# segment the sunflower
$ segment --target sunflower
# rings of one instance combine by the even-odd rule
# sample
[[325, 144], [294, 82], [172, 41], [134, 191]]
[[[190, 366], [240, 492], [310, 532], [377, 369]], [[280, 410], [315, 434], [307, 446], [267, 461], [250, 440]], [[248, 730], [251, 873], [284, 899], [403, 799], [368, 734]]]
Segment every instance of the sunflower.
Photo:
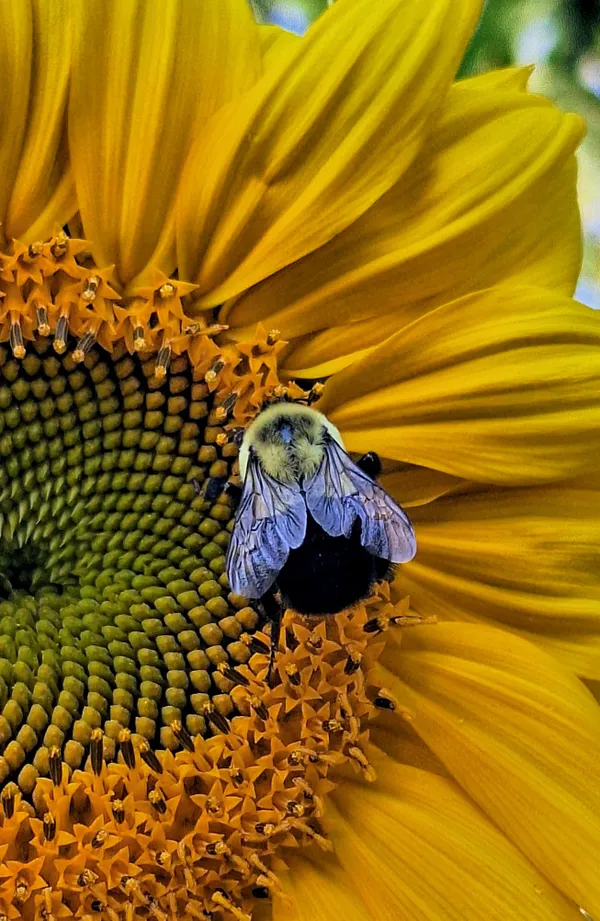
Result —
[[[3, 5], [2, 68], [0, 380], [0, 919], [157, 919], [349, 919], [576, 921], [580, 907], [600, 919], [600, 789], [598, 769], [600, 648], [598, 563], [600, 326], [594, 313], [571, 300], [581, 258], [574, 155], [583, 125], [526, 90], [526, 68], [452, 82], [480, 10], [477, 0], [337, 0], [302, 39], [253, 22], [246, 0], [145, 2], [141, 0], [23, 0]], [[274, 394], [300, 398], [313, 380], [325, 381], [317, 406], [340, 428], [350, 452], [378, 451], [384, 460], [383, 484], [412, 514], [419, 546], [417, 557], [362, 605], [331, 618], [301, 618], [287, 611], [272, 684], [266, 682], [270, 635], [258, 611], [229, 589], [224, 566], [234, 507], [224, 484], [238, 477], [238, 433]]]

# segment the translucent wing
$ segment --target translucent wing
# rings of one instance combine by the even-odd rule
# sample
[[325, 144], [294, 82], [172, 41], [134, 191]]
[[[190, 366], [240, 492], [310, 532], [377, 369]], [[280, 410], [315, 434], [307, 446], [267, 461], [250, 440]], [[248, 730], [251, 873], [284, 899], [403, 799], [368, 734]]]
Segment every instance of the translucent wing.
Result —
[[226, 560], [226, 572], [233, 592], [250, 599], [258, 599], [271, 587], [286, 561], [290, 550], [300, 546], [305, 538], [307, 514], [304, 499], [298, 487], [289, 486], [271, 477], [263, 471], [255, 455], [251, 451], [241, 499], [237, 510]]
[[416, 552], [416, 540], [413, 528], [406, 514], [385, 490], [357, 467], [343, 449], [332, 439], [327, 442], [322, 462], [313, 477], [304, 484], [307, 506], [314, 519], [330, 536], [350, 536], [354, 522], [358, 519], [361, 524], [361, 543], [370, 553], [394, 563], [404, 563], [412, 559]]

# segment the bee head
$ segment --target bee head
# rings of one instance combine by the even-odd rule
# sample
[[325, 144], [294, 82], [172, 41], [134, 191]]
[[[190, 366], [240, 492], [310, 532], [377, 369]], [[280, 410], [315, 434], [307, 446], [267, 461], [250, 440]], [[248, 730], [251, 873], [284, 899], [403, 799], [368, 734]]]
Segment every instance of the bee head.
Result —
[[278, 426], [278, 432], [281, 439], [285, 445], [291, 445], [294, 437], [294, 428], [290, 421], [284, 418], [281, 421]]
[[341, 443], [339, 432], [323, 415], [304, 403], [281, 401], [262, 410], [246, 431], [240, 452], [240, 473], [243, 479], [247, 467], [249, 452], [253, 452], [265, 473], [282, 482], [298, 482], [313, 475], [321, 463], [325, 444], [329, 437]]

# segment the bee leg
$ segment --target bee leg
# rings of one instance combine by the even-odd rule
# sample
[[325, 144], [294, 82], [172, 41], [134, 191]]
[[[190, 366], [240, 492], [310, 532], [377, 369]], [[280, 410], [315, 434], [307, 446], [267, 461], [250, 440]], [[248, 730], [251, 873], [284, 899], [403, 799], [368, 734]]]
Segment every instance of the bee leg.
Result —
[[197, 494], [209, 500], [215, 500], [223, 491], [227, 482], [225, 477], [212, 477], [201, 485], [198, 480], [194, 479], [190, 482]]
[[221, 494], [225, 493], [231, 497], [236, 507], [241, 497], [242, 491], [242, 487], [228, 481], [225, 477], [212, 477], [202, 485], [195, 479], [191, 481], [196, 493], [211, 501], [217, 499]]
[[277, 596], [277, 589], [274, 585], [260, 600], [266, 618], [271, 624], [271, 630], [269, 662], [266, 680], [268, 685], [272, 686], [273, 671], [276, 653], [279, 645], [279, 641], [281, 630], [281, 621], [283, 612]]
[[376, 480], [380, 474], [382, 469], [381, 460], [376, 452], [369, 452], [364, 455], [356, 462], [358, 467], [366, 473], [371, 479]]
[[224, 487], [223, 492], [232, 498], [233, 504], [237, 507], [241, 499], [242, 494], [243, 490], [241, 485], [236, 484], [228, 480]]

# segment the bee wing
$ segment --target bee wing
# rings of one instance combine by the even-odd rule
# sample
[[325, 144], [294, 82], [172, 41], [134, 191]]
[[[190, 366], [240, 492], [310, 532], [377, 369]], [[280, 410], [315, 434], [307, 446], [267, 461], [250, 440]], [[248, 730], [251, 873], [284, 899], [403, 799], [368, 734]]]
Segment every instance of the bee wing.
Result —
[[251, 451], [241, 499], [237, 510], [226, 559], [226, 573], [233, 592], [250, 599], [258, 599], [269, 589], [286, 562], [290, 550], [300, 546], [305, 537], [307, 516], [305, 503], [301, 491], [296, 487], [287, 485], [271, 477], [263, 471], [255, 455]]
[[406, 514], [385, 490], [356, 466], [349, 456], [332, 438], [326, 445], [322, 462], [314, 475], [304, 486], [307, 506], [314, 519], [330, 536], [350, 536], [356, 519], [361, 523], [361, 543], [370, 553], [394, 563], [404, 563], [412, 559], [416, 552], [416, 539], [412, 525]]

